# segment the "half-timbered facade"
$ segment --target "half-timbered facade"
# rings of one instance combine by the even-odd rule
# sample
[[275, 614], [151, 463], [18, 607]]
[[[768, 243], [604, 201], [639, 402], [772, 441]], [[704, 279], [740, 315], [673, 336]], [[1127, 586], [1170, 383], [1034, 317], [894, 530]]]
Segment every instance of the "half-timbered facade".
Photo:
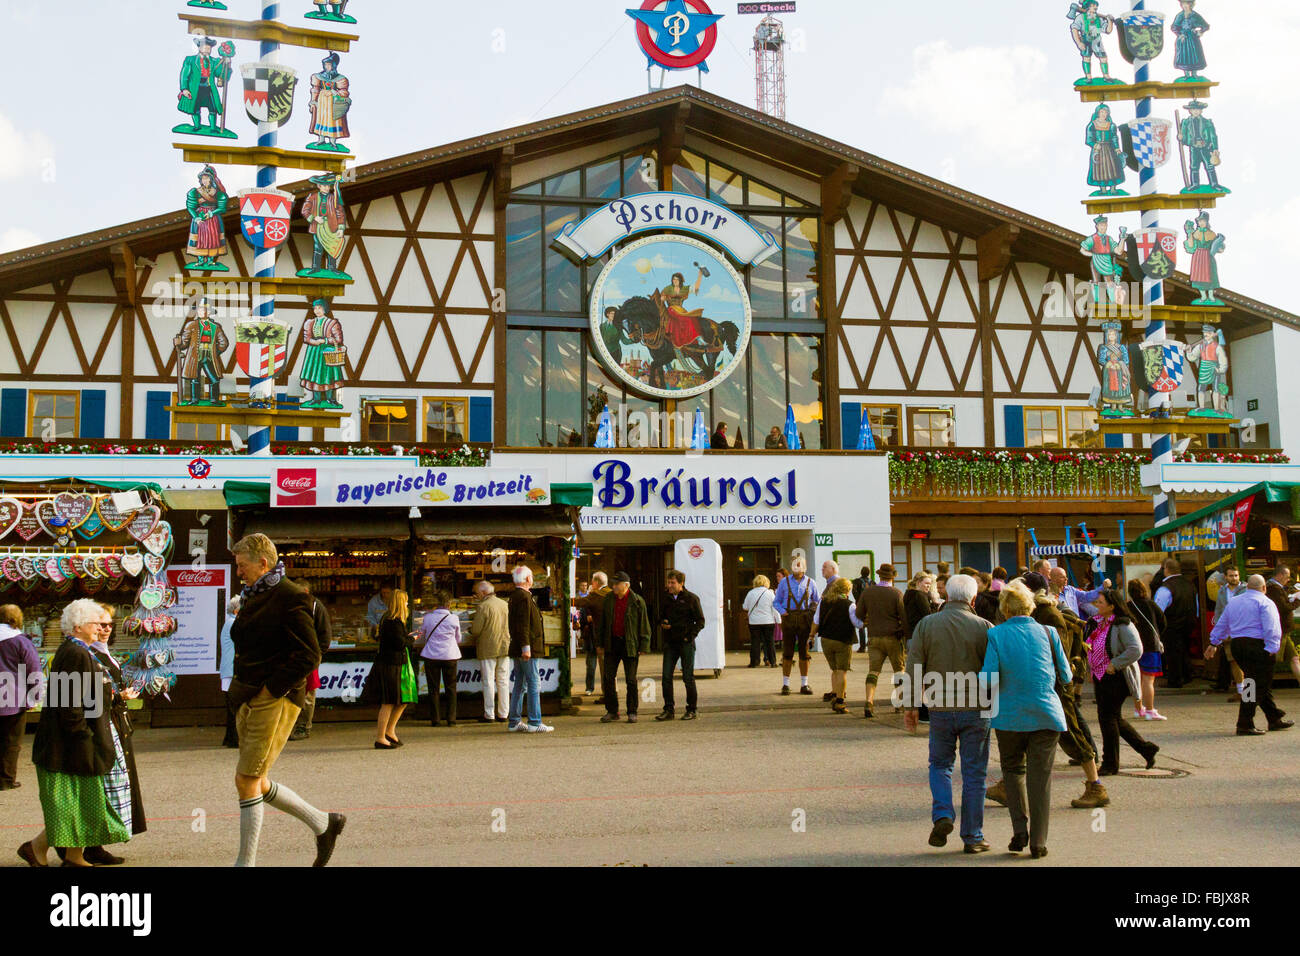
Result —
[[[677, 88], [360, 167], [344, 188], [350, 241], [340, 266], [356, 280], [333, 306], [344, 325], [347, 353], [343, 429], [314, 434], [279, 428], [277, 440], [411, 445], [475, 443], [548, 455], [593, 445], [597, 411], [607, 403], [628, 413], [702, 413], [756, 450], [792, 406], [807, 449], [854, 449], [864, 414], [880, 449], [1108, 448], [1124, 441], [1099, 439], [1091, 394], [1098, 385], [1096, 324], [1060, 304], [1087, 275], [1082, 236], [698, 89]], [[0, 438], [227, 440], [218, 426], [176, 425], [168, 413], [177, 385], [172, 339], [179, 328], [187, 215], [171, 214], [0, 256]], [[588, 297], [601, 263], [573, 264], [551, 245], [559, 230], [613, 199], [658, 188], [722, 202], [780, 241], [782, 254], [742, 270], [753, 308], [753, 338], [740, 369], [711, 393], [676, 405], [647, 399], [617, 384], [601, 365], [589, 337]], [[1041, 541], [1060, 540], [1060, 525], [1082, 520], [1112, 538], [1119, 518], [1146, 528], [1150, 503], [1128, 471], [1065, 486], [995, 488], [897, 476], [893, 484], [894, 560], [907, 572], [941, 559], [990, 567], [1023, 556], [1024, 531], [1036, 525]], [[1300, 351], [1300, 318], [1226, 291], [1237, 413], [1254, 417], [1253, 448], [1300, 447], [1284, 409], [1295, 406], [1295, 386], [1282, 370]], [[290, 276], [310, 258], [310, 238], [298, 221], [279, 270]], [[293, 402], [300, 347], [296, 341], [278, 393]], [[668, 444], [621, 421], [620, 444]], [[306, 300], [280, 300], [278, 313], [296, 326], [307, 313]], [[231, 241], [231, 274], [250, 274], [249, 250]], [[1184, 280], [1166, 284], [1169, 301], [1185, 305], [1195, 294]], [[1193, 340], [1200, 330], [1172, 327], [1171, 334]], [[231, 214], [225, 231], [238, 236], [237, 216]]]

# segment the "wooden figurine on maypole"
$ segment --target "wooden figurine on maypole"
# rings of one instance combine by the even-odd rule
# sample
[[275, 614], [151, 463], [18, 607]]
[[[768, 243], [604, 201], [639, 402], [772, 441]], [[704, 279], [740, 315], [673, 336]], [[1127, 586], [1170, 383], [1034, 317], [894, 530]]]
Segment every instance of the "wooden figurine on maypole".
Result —
[[228, 8], [225, 3], [215, 0], [189, 0], [186, 6], [211, 10], [226, 11]]
[[1123, 250], [1127, 234], [1125, 227], [1121, 227], [1116, 238], [1108, 235], [1108, 217], [1099, 214], [1094, 220], [1094, 233], [1081, 244], [1080, 251], [1090, 257], [1091, 271], [1092, 300], [1094, 307], [1112, 307], [1124, 304], [1123, 286], [1119, 283], [1123, 272]]
[[[1214, 122], [1202, 114], [1208, 105], [1198, 100], [1194, 100], [1185, 106], [1190, 116], [1179, 121], [1180, 156], [1183, 147], [1187, 147], [1189, 164], [1185, 169], [1186, 185], [1181, 192], [1185, 194], [1210, 193], [1231, 193], [1229, 189], [1221, 185], [1218, 179], [1217, 169], [1221, 161], [1219, 143]], [[1200, 182], [1200, 173], [1203, 167], [1209, 184], [1203, 186]]]
[[346, 10], [349, 5], [349, 0], [313, 0], [317, 10], [305, 14], [305, 18], [340, 23], [353, 24], [357, 22], [355, 18], [347, 14]]
[[[198, 51], [182, 61], [177, 98], [177, 110], [190, 116], [190, 123], [176, 125], [172, 131], [176, 133], [233, 139], [238, 138], [236, 133], [226, 128], [226, 95], [232, 71], [231, 60], [235, 53], [235, 45], [229, 41], [220, 44], [212, 37], [201, 36], [193, 38]], [[201, 113], [207, 111], [207, 124], [201, 123]], [[212, 56], [215, 49], [219, 55]]]
[[307, 278], [328, 278], [350, 280], [351, 276], [339, 270], [339, 263], [346, 245], [346, 211], [341, 194], [341, 177], [331, 174], [323, 174], [309, 178], [310, 182], [318, 188], [303, 201], [302, 214], [309, 224], [309, 231], [313, 237], [313, 263], [310, 269], [299, 270], [297, 276]]
[[1216, 297], [1215, 293], [1220, 287], [1216, 257], [1225, 249], [1225, 237], [1211, 229], [1209, 213], [1202, 211], [1193, 223], [1190, 219], [1185, 224], [1184, 250], [1192, 254], [1190, 266], [1191, 285], [1200, 292], [1200, 296], [1192, 302], [1193, 305], [1224, 306], [1223, 302]]
[[186, 270], [228, 272], [230, 268], [218, 260], [228, 252], [225, 235], [223, 219], [229, 200], [226, 190], [212, 165], [205, 165], [198, 176], [199, 185], [187, 193], [186, 206], [191, 222], [186, 254], [196, 257], [195, 261], [186, 263]]
[[1195, 10], [1197, 0], [1180, 0], [1181, 11], [1174, 19], [1171, 26], [1171, 32], [1176, 36], [1174, 67], [1185, 74], [1175, 83], [1204, 83], [1206, 78], [1199, 72], [1206, 67], [1206, 59], [1203, 45], [1200, 38], [1211, 27], [1204, 17]]
[[1227, 408], [1228, 391], [1227, 376], [1229, 364], [1225, 338], [1220, 328], [1206, 323], [1202, 328], [1202, 339], [1187, 348], [1186, 359], [1197, 365], [1197, 408], [1188, 412], [1189, 417], [1231, 418]]
[[1103, 341], [1098, 350], [1097, 359], [1101, 372], [1101, 415], [1106, 418], [1133, 417], [1132, 375], [1129, 365], [1129, 351], [1122, 341], [1122, 323], [1115, 321], [1102, 322]]
[[1087, 183], [1098, 188], [1090, 196], [1128, 196], [1127, 192], [1118, 187], [1124, 186], [1126, 175], [1126, 157], [1120, 137], [1120, 128], [1112, 119], [1110, 107], [1103, 102], [1096, 107], [1086, 129], [1085, 144], [1091, 148]]
[[311, 150], [342, 153], [351, 151], [338, 140], [350, 137], [347, 115], [352, 103], [348, 78], [337, 71], [340, 60], [339, 53], [331, 52], [322, 62], [322, 70], [311, 77], [309, 132], [317, 137], [317, 141], [306, 147]]
[[[1076, 86], [1121, 84], [1119, 80], [1110, 77], [1108, 56], [1103, 43], [1103, 37], [1113, 31], [1115, 21], [1112, 17], [1100, 14], [1098, 0], [1083, 0], [1071, 4], [1067, 16], [1071, 22], [1070, 33], [1082, 57], [1084, 76], [1075, 81]], [[1092, 67], [1093, 56], [1097, 58], [1102, 75], [1094, 79]]]
[[306, 408], [340, 409], [344, 407], [337, 401], [337, 391], [344, 377], [346, 353], [341, 322], [330, 313], [328, 300], [318, 298], [313, 304], [312, 314], [304, 321], [301, 334], [302, 342], [305, 347], [300, 382], [303, 389], [311, 397], [299, 407]]
[[[229, 341], [222, 325], [211, 317], [207, 299], [202, 299], [196, 304], [193, 315], [186, 320], [179, 335], [173, 339], [177, 357], [178, 390], [177, 404], [184, 406], [208, 406], [225, 407], [220, 388], [222, 377], [222, 354], [229, 348]], [[201, 399], [202, 385], [206, 382], [208, 389], [208, 399]]]

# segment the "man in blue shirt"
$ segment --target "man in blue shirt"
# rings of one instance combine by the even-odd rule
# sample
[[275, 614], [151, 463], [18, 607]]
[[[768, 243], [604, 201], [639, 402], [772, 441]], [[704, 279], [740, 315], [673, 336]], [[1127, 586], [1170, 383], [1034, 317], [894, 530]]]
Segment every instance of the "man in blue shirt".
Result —
[[1275, 704], [1271, 691], [1276, 658], [1282, 639], [1282, 630], [1277, 608], [1265, 595], [1266, 583], [1261, 575], [1252, 575], [1247, 582], [1248, 591], [1230, 600], [1212, 631], [1205, 659], [1212, 659], [1219, 645], [1230, 638], [1233, 657], [1245, 675], [1236, 732], [1238, 736], [1258, 736], [1266, 733], [1254, 727], [1254, 717], [1257, 706], [1263, 709], [1270, 732], [1290, 729], [1294, 725]]
[[1077, 617], [1085, 619], [1091, 616], [1093, 612], [1089, 609], [1092, 603], [1103, 590], [1111, 586], [1110, 579], [1103, 581], [1102, 585], [1094, 589], [1086, 591], [1068, 584], [1068, 577], [1064, 567], [1051, 568], [1049, 580], [1051, 593], [1056, 599], [1057, 605], [1068, 609]]
[[374, 633], [376, 633], [388, 609], [388, 604], [392, 597], [393, 589], [391, 584], [384, 583], [378, 593], [371, 598], [367, 605], [366, 617]]
[[806, 559], [797, 556], [791, 564], [791, 575], [783, 579], [778, 586], [773, 606], [781, 618], [783, 641], [783, 678], [782, 695], [790, 695], [790, 678], [796, 646], [798, 651], [801, 680], [800, 694], [809, 695], [813, 693], [808, 682], [808, 674], [810, 657], [809, 638], [815, 610], [820, 598], [817, 584], [807, 575]]

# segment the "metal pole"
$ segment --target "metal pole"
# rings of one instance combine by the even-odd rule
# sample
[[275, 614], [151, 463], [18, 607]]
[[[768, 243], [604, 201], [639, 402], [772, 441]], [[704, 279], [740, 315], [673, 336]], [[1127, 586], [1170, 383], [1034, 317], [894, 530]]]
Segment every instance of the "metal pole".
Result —
[[[1172, 434], [1148, 436], [1153, 463], [1161, 465], [1174, 462]], [[1157, 528], [1167, 523], [1173, 518], [1172, 504], [1167, 494], [1158, 489], [1153, 498], [1154, 523]], [[1163, 282], [1143, 277], [1143, 307], [1164, 305]], [[1144, 334], [1143, 346], [1162, 346], [1166, 340], [1165, 322], [1153, 318], [1148, 321]], [[1153, 414], [1158, 410], [1167, 415], [1171, 405], [1171, 394], [1148, 388], [1148, 410]], [[1156, 169], [1142, 166], [1140, 170], [1140, 193], [1142, 197], [1152, 196], [1158, 192]], [[1154, 229], [1159, 227], [1159, 209], [1143, 207], [1140, 213], [1142, 229]], [[1135, 65], [1135, 83], [1143, 83], [1150, 80], [1150, 61], [1136, 60]], [[1155, 98], [1147, 97], [1137, 102], [1136, 115], [1139, 120], [1151, 117]], [[1137, 0], [1134, 5], [1134, 11], [1144, 11], [1146, 0]]]
[[[256, 456], [270, 456], [271, 427], [259, 425], [250, 425], [247, 444], [248, 454]], [[253, 313], [260, 321], [272, 321], [275, 316], [275, 299], [273, 294], [264, 293], [257, 282], [253, 298]], [[276, 269], [276, 248], [265, 248], [258, 251], [254, 260], [254, 273], [256, 278], [274, 277]], [[258, 124], [258, 147], [274, 147], [277, 143], [277, 124], [269, 121]], [[263, 40], [260, 47], [260, 62], [264, 67], [278, 64], [279, 42]], [[258, 189], [274, 188], [278, 171], [276, 166], [258, 166], [256, 176]], [[278, 18], [278, 2], [274, 0], [263, 0], [261, 20], [272, 21]], [[267, 387], [268, 379], [254, 374], [250, 370], [250, 401], [255, 401], [254, 394]], [[274, 399], [274, 379], [268, 382]]]

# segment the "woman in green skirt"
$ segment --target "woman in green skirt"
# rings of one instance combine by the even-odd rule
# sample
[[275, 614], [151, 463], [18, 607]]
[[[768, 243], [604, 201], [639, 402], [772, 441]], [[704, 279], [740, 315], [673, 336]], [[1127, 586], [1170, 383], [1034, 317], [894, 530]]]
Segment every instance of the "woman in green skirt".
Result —
[[66, 639], [51, 660], [49, 684], [32, 748], [45, 829], [18, 849], [18, 855], [31, 866], [45, 866], [50, 846], [66, 849], [63, 866], [94, 866], [82, 849], [127, 842], [131, 831], [131, 805], [123, 752], [111, 718], [111, 682], [88, 646], [111, 632], [112, 616], [101, 604], [87, 598], [71, 602], [64, 610], [60, 623]]

